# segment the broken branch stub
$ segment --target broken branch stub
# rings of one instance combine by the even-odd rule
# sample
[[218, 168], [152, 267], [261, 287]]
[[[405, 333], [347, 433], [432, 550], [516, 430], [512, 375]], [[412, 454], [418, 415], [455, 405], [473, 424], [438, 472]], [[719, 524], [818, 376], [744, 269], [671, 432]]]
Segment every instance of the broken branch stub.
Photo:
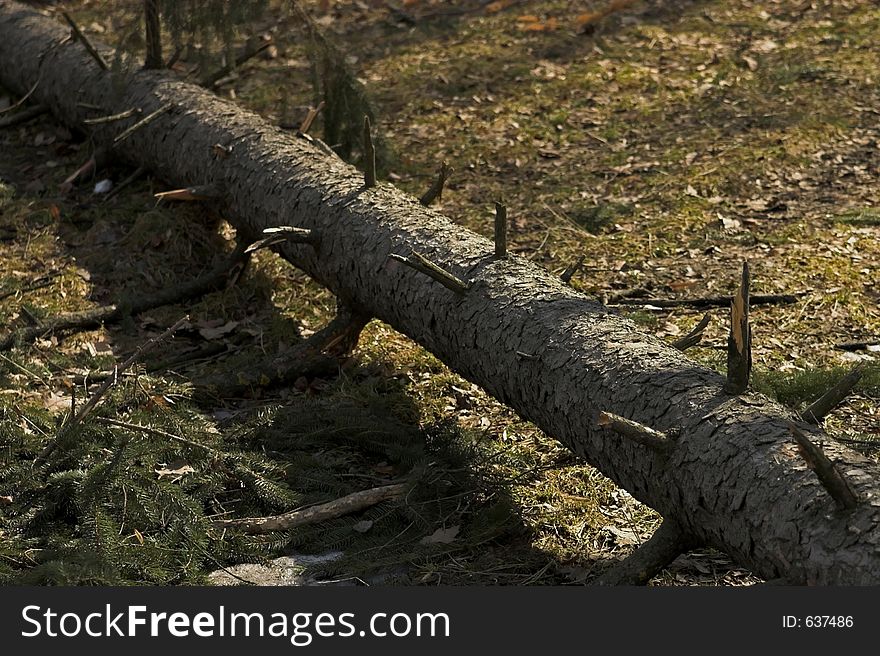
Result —
[[645, 585], [663, 569], [669, 565], [679, 556], [695, 547], [696, 543], [686, 534], [675, 520], [665, 518], [649, 540], [640, 546], [629, 556], [601, 574], [595, 581], [595, 585]]
[[603, 411], [598, 414], [597, 424], [601, 427], [608, 428], [619, 434], [660, 453], [666, 454], [674, 447], [674, 441], [671, 436], [615, 414]]
[[443, 161], [440, 166], [436, 177], [432, 185], [420, 199], [420, 203], [426, 207], [432, 204], [436, 200], [442, 199], [442, 194], [446, 182], [454, 171], [454, 168], [450, 167], [447, 162]]
[[842, 510], [851, 510], [857, 507], [858, 499], [847, 481], [834, 464], [825, 454], [820, 447], [816, 446], [794, 423], [789, 422], [790, 431], [798, 446], [799, 452], [809, 468], [814, 472], [822, 485]]
[[671, 345], [675, 348], [682, 351], [697, 345], [701, 342], [705, 331], [710, 321], [710, 314], [706, 313], [694, 328], [684, 336], [672, 342]]
[[391, 259], [401, 262], [438, 282], [444, 286], [458, 294], [464, 294], [469, 290], [471, 283], [463, 281], [449, 272], [435, 264], [416, 251], [412, 251], [411, 255], [408, 257], [393, 253], [388, 256]]
[[368, 116], [364, 116], [363, 135], [364, 184], [366, 188], [371, 188], [376, 186], [377, 179], [376, 170], [376, 153], [371, 134], [371, 122]]
[[803, 421], [813, 424], [818, 424], [851, 393], [856, 384], [860, 381], [863, 375], [862, 367], [856, 367], [833, 386], [801, 413]]
[[300, 125], [297, 131], [297, 135], [301, 137], [308, 133], [314, 121], [325, 105], [325, 101], [322, 100], [316, 107], [310, 107], [306, 115]]
[[743, 263], [741, 284], [731, 303], [731, 323], [727, 348], [727, 380], [723, 390], [730, 394], [742, 394], [748, 387], [752, 364], [751, 345], [751, 332], [749, 320], [749, 299], [750, 273], [748, 263]]
[[581, 254], [575, 263], [566, 268], [560, 276], [560, 280], [566, 284], [570, 284], [573, 277], [582, 267], [585, 261], [585, 256]]
[[494, 241], [495, 249], [495, 259], [503, 259], [507, 257], [507, 231], [508, 227], [507, 208], [501, 201], [495, 203]]
[[277, 226], [263, 229], [263, 234], [269, 235], [268, 236], [251, 244], [246, 248], [245, 252], [250, 253], [255, 251], [284, 243], [302, 243], [309, 244], [317, 249], [320, 242], [319, 234], [315, 231], [291, 226]]

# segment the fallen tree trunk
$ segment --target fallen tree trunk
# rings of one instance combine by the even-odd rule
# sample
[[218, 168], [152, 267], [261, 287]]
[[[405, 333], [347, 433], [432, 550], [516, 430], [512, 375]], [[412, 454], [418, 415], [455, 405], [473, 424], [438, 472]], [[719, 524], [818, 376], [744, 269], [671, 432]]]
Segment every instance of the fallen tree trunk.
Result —
[[[787, 423], [793, 414], [766, 398], [750, 392], [736, 397], [723, 392], [724, 377], [701, 366], [523, 258], [496, 257], [492, 243], [460, 227], [389, 185], [365, 186], [363, 174], [306, 140], [279, 131], [258, 117], [160, 70], [136, 72], [121, 91], [78, 42], [64, 42], [67, 28], [12, 1], [0, 0], [0, 83], [22, 95], [37, 84], [32, 99], [47, 106], [64, 123], [90, 132], [98, 144], [108, 146], [122, 133], [112, 152], [179, 185], [215, 188], [231, 222], [251, 242], [267, 227], [292, 225], [314, 231], [320, 243], [278, 244], [275, 250], [323, 284], [356, 311], [379, 318], [423, 345], [449, 366], [519, 412], [672, 522], [683, 543], [715, 546], [764, 578], [814, 584], [880, 584], [880, 468], [855, 452], [829, 442], [825, 449], [859, 500], [854, 510], [841, 510], [800, 455]], [[677, 439], [662, 450], [624, 436], [597, 422], [604, 410]], [[464, 285], [456, 291], [388, 256], [409, 257], [415, 251], [460, 279]], [[86, 127], [84, 120], [98, 116], [94, 104], [110, 115], [137, 108], [141, 117], [153, 117], [131, 132], [139, 117]], [[800, 430], [815, 442], [824, 434], [813, 426], [799, 422]], [[673, 551], [665, 546], [645, 558], [650, 560]]]

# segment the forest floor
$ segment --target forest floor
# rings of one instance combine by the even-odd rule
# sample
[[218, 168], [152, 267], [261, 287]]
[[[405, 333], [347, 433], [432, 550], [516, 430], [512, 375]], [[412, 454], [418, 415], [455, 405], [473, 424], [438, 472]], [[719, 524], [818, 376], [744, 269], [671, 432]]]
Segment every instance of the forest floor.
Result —
[[[387, 147], [386, 179], [420, 197], [444, 160], [455, 168], [437, 208], [460, 224], [489, 237], [498, 198], [510, 208], [510, 248], [558, 274], [583, 255], [572, 286], [618, 308], [652, 333], [674, 340], [698, 322], [705, 310], [655, 307], [650, 300], [731, 295], [749, 261], [755, 294], [799, 294], [797, 302], [753, 307], [754, 387], [799, 410], [857, 363], [865, 366], [863, 383], [824, 423], [829, 432], [874, 458], [880, 454], [880, 347], [849, 352], [834, 347], [842, 342], [880, 342], [880, 55], [875, 46], [880, 10], [869, 0], [749, 2], [745, 0], [624, 2], [552, 1], [500, 2], [408, 0], [386, 3], [303, 2], [366, 87]], [[233, 284], [188, 304], [161, 308], [91, 332], [49, 334], [0, 355], [0, 578], [15, 583], [203, 583], [207, 572], [284, 555], [342, 553], [307, 566], [314, 579], [412, 584], [576, 584], [587, 582], [650, 537], [660, 516], [385, 324], [371, 322], [338, 376], [302, 377], [287, 387], [256, 386], [235, 398], [217, 396], [214, 383], [270, 363], [333, 316], [334, 298], [277, 257], [261, 251]], [[89, 141], [46, 118], [0, 132], [0, 329], [156, 292], [205, 271], [232, 246], [233, 229], [197, 204], [157, 202], [152, 194], [172, 187], [152, 174], [110, 198], [92, 191], [98, 180], [122, 181], [132, 171], [112, 164], [66, 194], [58, 186], [91, 155]], [[267, 13], [242, 27], [240, 38], [269, 33], [276, 47], [242, 66], [217, 92], [283, 126], [297, 125], [314, 98], [302, 31], [273, 2]], [[405, 503], [387, 502], [363, 513], [264, 538], [230, 536], [210, 523], [220, 515], [270, 514], [405, 478], [415, 485]], [[40, 478], [27, 472], [72, 407], [97, 388], [82, 378], [107, 370], [186, 313], [184, 328], [122, 379]], [[748, 585], [758, 580], [719, 553], [704, 548], [679, 557], [652, 585]], [[36, 3], [52, 14], [68, 10], [89, 36], [113, 44], [132, 22], [131, 2]], [[687, 352], [705, 366], [724, 370], [729, 309], [715, 308], [702, 345]], [[162, 430], [173, 437], [107, 424], [102, 417]], [[606, 16], [589, 15], [610, 4], [621, 5]], [[0, 108], [17, 100], [0, 92]]]

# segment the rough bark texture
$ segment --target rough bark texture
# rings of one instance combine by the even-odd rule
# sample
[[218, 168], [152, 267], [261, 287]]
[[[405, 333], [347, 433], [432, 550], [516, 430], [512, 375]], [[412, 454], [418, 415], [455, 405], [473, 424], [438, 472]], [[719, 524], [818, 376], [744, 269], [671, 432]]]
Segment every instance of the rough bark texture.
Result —
[[[320, 232], [320, 249], [304, 244], [280, 244], [278, 251], [359, 311], [378, 317], [422, 344], [458, 373], [475, 382], [573, 450], [635, 496], [677, 523], [693, 541], [715, 546], [765, 578], [812, 584], [880, 584], [880, 468], [854, 452], [826, 440], [826, 452], [848, 479], [860, 502], [856, 510], [841, 512], [796, 450], [786, 422], [793, 414], [764, 397], [750, 393], [736, 397], [723, 393], [724, 376], [711, 372], [521, 257], [494, 258], [494, 244], [464, 229], [387, 184], [365, 190], [362, 173], [300, 138], [280, 132], [258, 117], [161, 71], [137, 72], [122, 96], [114, 95], [110, 74], [101, 70], [78, 44], [63, 44], [46, 53], [34, 101], [48, 105], [61, 122], [82, 128], [84, 120], [100, 114], [77, 103], [99, 103], [108, 114], [139, 106], [143, 117], [169, 102], [175, 107], [133, 133], [115, 149], [118, 155], [157, 172], [177, 186], [210, 184], [221, 190], [230, 220], [252, 240], [269, 226], [294, 225]], [[0, 84], [24, 94], [39, 78], [40, 57], [67, 35], [65, 27], [10, 0], [0, 0]], [[599, 411], [609, 411], [661, 431], [681, 430], [675, 448], [665, 456], [596, 425]], [[463, 280], [474, 280], [467, 294], [457, 294], [403, 264], [389, 260], [389, 253], [407, 255], [414, 249]], [[108, 143], [133, 120], [94, 127], [97, 143]], [[803, 432], [819, 443], [824, 435], [816, 427], [801, 424]], [[226, 157], [215, 156], [214, 144], [233, 148]]]

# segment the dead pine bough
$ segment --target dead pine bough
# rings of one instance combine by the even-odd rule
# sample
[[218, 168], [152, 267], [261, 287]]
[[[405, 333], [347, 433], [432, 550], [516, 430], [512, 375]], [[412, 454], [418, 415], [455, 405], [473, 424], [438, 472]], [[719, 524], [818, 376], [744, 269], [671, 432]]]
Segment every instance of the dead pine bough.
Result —
[[[365, 173], [356, 170], [309, 139], [279, 131], [262, 119], [164, 71], [145, 70], [133, 75], [123, 93], [113, 97], [111, 77], [79, 43], [67, 41], [66, 27], [8, 0], [0, 5], [0, 83], [23, 95], [40, 80], [31, 97], [65, 123], [83, 130], [116, 157], [159, 173], [178, 188], [214, 189], [210, 202], [220, 204], [242, 238], [254, 242], [266, 236], [264, 230], [288, 226], [320, 236], [319, 244], [289, 238], [266, 246], [331, 290], [353, 318], [339, 344], [354, 344], [361, 320], [375, 316], [417, 341], [453, 369], [517, 411], [663, 516], [663, 528], [638, 551], [599, 580], [614, 583], [642, 583], [682, 552], [699, 545], [717, 548], [762, 577], [797, 584], [880, 584], [880, 468], [853, 451], [825, 439], [822, 430], [748, 388], [751, 359], [748, 270], [732, 303], [727, 377], [709, 370], [539, 267], [503, 248], [504, 211], [496, 209], [496, 243], [460, 227], [378, 178], [368, 156]], [[139, 109], [130, 119], [86, 125], [96, 114], [82, 103], [103, 106], [103, 116]], [[372, 126], [364, 121], [364, 151], [370, 152]], [[852, 494], [850, 501], [838, 501], [840, 478]], [[793, 440], [791, 422], [814, 449]]]

